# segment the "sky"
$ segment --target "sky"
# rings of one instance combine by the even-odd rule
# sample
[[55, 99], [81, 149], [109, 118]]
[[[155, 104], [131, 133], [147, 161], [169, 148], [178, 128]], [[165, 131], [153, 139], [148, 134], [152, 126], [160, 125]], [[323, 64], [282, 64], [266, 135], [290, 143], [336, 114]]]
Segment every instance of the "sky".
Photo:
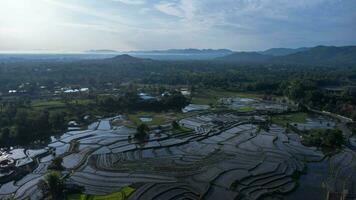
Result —
[[274, 47], [307, 47], [319, 45], [333, 45], [337, 46], [350, 45], [356, 45], [356, 0], [0, 0], [0, 51], [29, 51], [33, 50], [54, 51], [83, 51], [91, 49], [109, 49], [122, 51], [182, 48], [225, 48], [244, 51], [262, 50]]

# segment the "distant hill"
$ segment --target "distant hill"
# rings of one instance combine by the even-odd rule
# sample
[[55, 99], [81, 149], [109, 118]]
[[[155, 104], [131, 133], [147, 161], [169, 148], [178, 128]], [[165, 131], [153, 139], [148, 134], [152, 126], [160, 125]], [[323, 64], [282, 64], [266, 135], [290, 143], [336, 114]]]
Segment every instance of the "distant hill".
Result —
[[279, 56], [284, 56], [292, 54], [309, 50], [309, 48], [303, 47], [301, 48], [294, 49], [288, 48], [274, 48], [268, 49], [264, 51], [258, 52], [259, 53], [264, 55]]
[[118, 62], [131, 62], [129, 63], [138, 62], [148, 61], [151, 59], [146, 59], [134, 57], [127, 54], [121, 54], [123, 55], [119, 55], [109, 59], [107, 60]]
[[206, 60], [215, 59], [215, 58], [224, 56], [233, 53], [233, 51], [226, 49], [169, 49], [167, 50], [163, 50], [141, 51], [135, 51], [125, 52], [125, 53], [136, 57], [143, 58], [148, 58], [158, 60]]
[[160, 50], [142, 51], [135, 51], [125, 52], [129, 54], [132, 53], [137, 53], [156, 54], [230, 54], [234, 52], [228, 49], [195, 49], [191, 48], [189, 49], [176, 49]]
[[[356, 46], [346, 46], [342, 47], [326, 46], [319, 46], [311, 48], [289, 49], [271, 49], [264, 52], [237, 52], [230, 55], [224, 56], [216, 59], [221, 60], [232, 62], [243, 63], [257, 63], [292, 64], [298, 64], [311, 65], [316, 64], [320, 65], [343, 64], [349, 64], [356, 65]], [[292, 54], [293, 51], [298, 51]], [[279, 53], [282, 56], [278, 56]]]
[[288, 55], [274, 58], [271, 61], [279, 63], [286, 63], [307, 64], [323, 64], [327, 65], [332, 64], [356, 64], [356, 46], [346, 46], [342, 47], [326, 46], [318, 46], [305, 51], [303, 51]]
[[248, 63], [254, 63], [263, 62], [267, 61], [273, 57], [273, 56], [268, 55], [264, 55], [256, 52], [237, 52], [232, 54], [218, 58], [218, 60], [222, 60], [231, 62]]

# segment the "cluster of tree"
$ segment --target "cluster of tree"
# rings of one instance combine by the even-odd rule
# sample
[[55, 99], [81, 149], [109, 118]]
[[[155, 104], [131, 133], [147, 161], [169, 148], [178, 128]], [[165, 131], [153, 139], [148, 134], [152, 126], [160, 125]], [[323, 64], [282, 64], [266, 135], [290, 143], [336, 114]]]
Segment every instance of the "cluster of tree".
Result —
[[38, 140], [43, 140], [47, 139], [52, 135], [56, 133], [61, 132], [66, 129], [65, 113], [51, 113], [51, 114], [47, 111], [31, 111], [24, 109], [15, 107], [14, 104], [3, 109], [0, 113], [0, 146], [22, 145], [27, 144], [30, 142]]
[[147, 124], [140, 124], [137, 128], [135, 135], [134, 134], [135, 139], [140, 140], [138, 141], [143, 141], [147, 139], [148, 139], [149, 135], [148, 134], [149, 130], [150, 130]]
[[356, 94], [353, 90], [355, 89], [351, 87], [347, 89], [340, 86], [336, 90], [325, 89], [332, 81], [331, 79], [328, 84], [326, 80], [309, 79], [293, 79], [280, 86], [283, 91], [282, 94], [304, 105], [311, 107], [315, 109], [324, 110], [335, 113], [341, 114], [356, 119]]
[[335, 147], [340, 146], [343, 142], [343, 135], [341, 130], [337, 129], [319, 129], [315, 130], [311, 130], [309, 131], [304, 135], [303, 136], [303, 143], [308, 145], [321, 147], [319, 146], [330, 147]]
[[83, 192], [83, 187], [73, 184], [68, 184], [66, 180], [69, 177], [64, 173], [61, 172], [65, 169], [62, 165], [63, 159], [62, 157], [56, 157], [49, 166], [49, 170], [46, 174], [43, 179], [40, 180], [37, 184], [38, 187], [41, 191], [43, 195], [43, 199], [46, 200], [64, 200], [68, 198], [68, 195], [73, 194], [79, 193]]
[[38, 183], [38, 187], [41, 189], [44, 196], [44, 199], [53, 200], [61, 200], [65, 199], [65, 194], [64, 192], [65, 188], [65, 184], [61, 174], [59, 171], [50, 171], [49, 173], [45, 175], [44, 179], [43, 179]]

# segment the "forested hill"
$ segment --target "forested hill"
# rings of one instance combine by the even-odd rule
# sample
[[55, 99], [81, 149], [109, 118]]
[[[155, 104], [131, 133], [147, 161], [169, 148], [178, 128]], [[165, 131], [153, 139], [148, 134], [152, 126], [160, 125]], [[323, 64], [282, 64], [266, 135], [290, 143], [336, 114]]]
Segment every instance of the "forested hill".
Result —
[[292, 63], [315, 64], [356, 64], [356, 46], [335, 47], [321, 46], [310, 48], [310, 49], [306, 51], [298, 52], [297, 53], [284, 56], [271, 59], [275, 62], [282, 63]]
[[344, 64], [349, 65], [356, 65], [356, 46], [335, 47], [331, 46], [316, 46], [318, 47], [309, 48], [295, 49], [296, 53], [290, 53], [294, 51], [290, 49], [272, 49], [268, 51], [262, 52], [237, 52], [230, 55], [218, 58], [218, 60], [221, 60], [238, 63], [256, 63], [277, 64], [314, 65], [340, 65]]
[[289, 48], [273, 48], [263, 51], [257, 52], [264, 55], [279, 56], [284, 56], [296, 53], [299, 52], [306, 51], [310, 48], [304, 47], [295, 49]]
[[254, 52], [238, 52], [222, 57], [221, 57], [216, 60], [232, 62], [245, 63], [261, 63], [266, 62], [272, 59], [274, 57], [270, 55], [264, 55], [260, 53]]
[[[106, 61], [117, 62], [128, 63], [126, 62], [131, 63], [138, 63], [148, 61], [154, 61], [150, 59], [139, 58], [131, 56], [127, 54], [122, 54], [124, 55], [119, 55], [112, 58], [106, 59]], [[98, 60], [99, 62], [101, 61], [99, 60]], [[103, 61], [105, 61], [104, 59]]]

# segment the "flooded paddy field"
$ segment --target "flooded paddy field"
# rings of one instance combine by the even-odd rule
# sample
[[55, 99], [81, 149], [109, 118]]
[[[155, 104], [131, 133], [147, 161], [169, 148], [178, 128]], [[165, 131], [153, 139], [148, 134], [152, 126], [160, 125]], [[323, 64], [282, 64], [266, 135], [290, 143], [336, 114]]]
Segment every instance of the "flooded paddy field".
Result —
[[288, 110], [293, 108], [284, 103], [268, 100], [264, 100], [255, 98], [239, 97], [229, 97], [227, 98], [223, 98], [219, 99], [220, 106], [221, 105], [222, 105], [232, 109], [234, 109], [242, 111], [251, 111], [255, 110], [260, 111], [267, 111], [277, 113], [281, 113]]
[[[137, 130], [123, 126], [112, 126], [111, 121], [118, 118], [103, 119], [89, 126], [87, 130], [70, 131], [55, 139], [44, 149], [36, 150], [17, 149], [10, 153], [11, 159], [23, 169], [21, 175], [13, 176], [4, 172], [0, 178], [0, 199], [15, 193], [15, 199], [38, 199], [42, 196], [37, 184], [44, 177], [52, 160], [58, 156], [63, 158], [63, 173], [67, 175], [66, 183], [83, 187], [83, 193], [90, 195], [105, 195], [117, 192], [128, 186], [133, 187], [133, 192], [126, 198], [131, 200], [142, 199], [247, 199], [286, 199], [291, 200], [309, 197], [316, 199], [323, 199], [331, 195], [352, 195], [356, 190], [356, 153], [346, 147], [331, 155], [325, 155], [320, 149], [305, 146], [301, 143], [299, 134], [287, 130], [282, 126], [272, 123], [267, 130], [259, 128], [259, 124], [266, 121], [266, 116], [259, 116], [255, 113], [242, 115], [232, 112], [216, 113], [197, 114], [180, 120], [179, 125], [191, 130], [180, 133], [174, 133], [169, 129], [154, 129], [149, 132], [149, 139], [140, 141], [130, 138]], [[326, 128], [336, 126], [338, 121], [328, 121], [320, 116], [309, 118], [303, 123], [290, 121], [291, 124], [298, 123], [298, 127]]]

